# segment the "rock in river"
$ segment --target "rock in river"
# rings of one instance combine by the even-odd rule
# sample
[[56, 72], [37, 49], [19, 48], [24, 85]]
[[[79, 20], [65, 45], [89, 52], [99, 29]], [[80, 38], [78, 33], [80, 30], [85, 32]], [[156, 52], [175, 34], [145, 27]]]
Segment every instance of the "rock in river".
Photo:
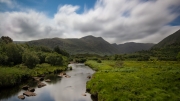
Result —
[[29, 87], [30, 86], [26, 85], [21, 88], [24, 90], [28, 90]]
[[23, 95], [19, 95], [18, 98], [21, 99], [25, 99], [25, 96]]
[[51, 80], [49, 79], [44, 80], [47, 82], [51, 82]]
[[23, 95], [30, 96], [36, 96], [36, 93], [31, 92], [27, 91], [23, 93]]
[[43, 83], [39, 83], [38, 85], [38, 89], [39, 88], [46, 86], [47, 85]]
[[33, 88], [28, 88], [28, 91], [33, 92], [36, 90]]

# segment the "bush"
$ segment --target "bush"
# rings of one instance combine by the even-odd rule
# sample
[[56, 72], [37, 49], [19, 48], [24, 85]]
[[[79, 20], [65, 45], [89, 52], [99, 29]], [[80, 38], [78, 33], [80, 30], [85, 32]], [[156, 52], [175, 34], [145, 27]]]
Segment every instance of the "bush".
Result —
[[22, 60], [25, 65], [29, 68], [33, 68], [38, 64], [40, 60], [36, 55], [34, 52], [31, 52], [27, 51], [23, 53]]
[[99, 59], [98, 58], [97, 63], [101, 63], [103, 62]]
[[61, 55], [56, 53], [52, 53], [48, 54], [48, 55], [45, 59], [45, 61], [53, 66], [58, 65], [63, 65], [63, 59]]

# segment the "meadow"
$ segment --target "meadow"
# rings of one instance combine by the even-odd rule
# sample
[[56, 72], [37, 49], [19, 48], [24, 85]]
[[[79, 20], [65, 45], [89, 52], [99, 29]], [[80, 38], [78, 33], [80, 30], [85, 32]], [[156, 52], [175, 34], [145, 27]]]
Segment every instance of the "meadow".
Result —
[[177, 61], [122, 61], [106, 60], [101, 62], [103, 63], [98, 63], [97, 61], [89, 60], [85, 63], [93, 69], [97, 72], [93, 75], [91, 80], [87, 82], [87, 91], [91, 93], [94, 97], [97, 97], [98, 101], [152, 101], [179, 101], [180, 99], [180, 63]]

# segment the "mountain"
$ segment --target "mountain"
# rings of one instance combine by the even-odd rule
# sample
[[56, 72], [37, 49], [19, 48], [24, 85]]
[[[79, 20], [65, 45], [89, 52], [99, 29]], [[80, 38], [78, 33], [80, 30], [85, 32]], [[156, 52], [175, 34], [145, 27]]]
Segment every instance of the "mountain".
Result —
[[148, 50], [153, 46], [155, 45], [151, 43], [140, 43], [128, 42], [130, 43], [126, 43], [117, 45], [118, 51], [120, 53], [131, 53], [143, 50]]
[[55, 38], [49, 39], [44, 39], [31, 41], [27, 42], [28, 44], [33, 45], [43, 45], [47, 46], [51, 48], [54, 48], [55, 46], [59, 46], [60, 48], [65, 50], [71, 54], [77, 54], [81, 53], [81, 54], [85, 53], [96, 54], [102, 54], [100, 55], [107, 54], [113, 54], [118, 52], [118, 50], [109, 43], [102, 38], [101, 37], [87, 36], [85, 37], [83, 37], [79, 39], [74, 38], [70, 39]]
[[170, 46], [178, 44], [176, 45], [180, 45], [180, 30], [179, 30], [174, 33], [165, 38], [153, 47], [154, 48], [158, 48]]
[[176, 55], [177, 57], [178, 52], [180, 52], [180, 30], [179, 30], [174, 33], [165, 38], [157, 44], [154, 46], [153, 46], [151, 50], [150, 50], [153, 55], [157, 57], [158, 57], [159, 60], [169, 60], [173, 61], [171, 60], [176, 60]]
[[27, 42], [30, 45], [42, 45], [47, 46], [51, 48], [53, 48], [57, 46], [61, 47], [60, 48], [65, 50], [71, 54], [80, 54], [87, 53], [91, 54], [108, 55], [112, 54], [129, 53], [143, 50], [147, 50], [151, 48], [154, 44], [150, 44], [136, 43], [132, 43], [118, 44], [120, 45], [115, 44], [111, 44], [106, 41], [101, 37], [95, 37], [91, 35], [77, 39], [77, 38], [66, 39], [58, 38], [53, 38], [45, 39], [35, 40]]

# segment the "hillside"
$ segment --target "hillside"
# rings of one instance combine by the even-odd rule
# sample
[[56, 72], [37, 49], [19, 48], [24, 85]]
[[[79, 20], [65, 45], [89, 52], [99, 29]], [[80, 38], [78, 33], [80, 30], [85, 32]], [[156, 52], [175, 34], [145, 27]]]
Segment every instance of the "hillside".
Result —
[[161, 41], [152, 48], [158, 48], [170, 46], [178, 44], [179, 46], [180, 44], [180, 30], [179, 30], [174, 33], [168, 36]]
[[57, 46], [61, 47], [60, 48], [65, 50], [71, 54], [81, 54], [86, 53], [95, 54], [104, 55], [117, 54], [126, 53], [130, 53], [143, 50], [147, 50], [151, 48], [154, 44], [150, 44], [136, 43], [132, 43], [118, 44], [120, 45], [115, 44], [111, 44], [106, 41], [101, 37], [96, 37], [89, 35], [91, 36], [86, 36], [78, 39], [76, 38], [67, 39], [57, 38], [53, 38], [45, 39], [35, 40], [27, 42], [30, 45], [42, 45], [47, 46], [51, 48], [53, 48]]
[[157, 56], [159, 60], [176, 60], [176, 55], [177, 57], [178, 52], [180, 52], [180, 30], [179, 30], [174, 33], [170, 35], [164, 39], [154, 46], [152, 48], [150, 51], [151, 51], [151, 55], [152, 53], [156, 58]]
[[130, 43], [126, 43], [117, 45], [118, 51], [120, 53], [131, 53], [143, 50], [148, 50], [153, 46], [155, 45], [151, 43], [140, 43], [128, 42]]

